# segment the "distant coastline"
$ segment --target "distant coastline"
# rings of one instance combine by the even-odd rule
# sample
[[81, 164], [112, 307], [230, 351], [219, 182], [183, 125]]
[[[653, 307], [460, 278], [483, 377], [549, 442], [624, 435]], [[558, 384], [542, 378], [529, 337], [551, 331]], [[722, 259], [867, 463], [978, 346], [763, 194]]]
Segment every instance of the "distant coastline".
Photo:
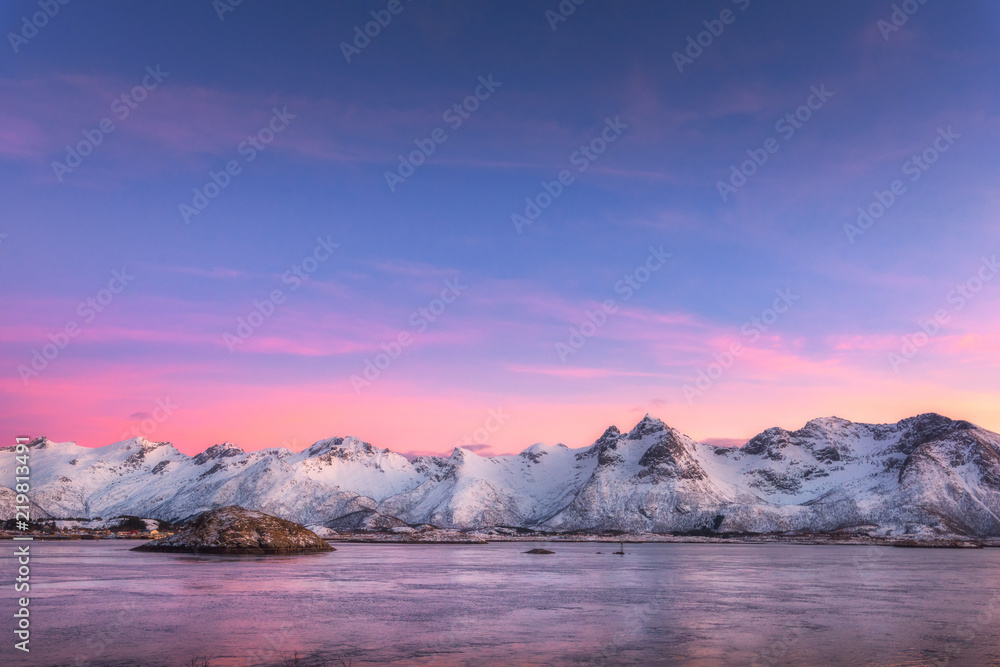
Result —
[[[824, 534], [802, 535], [756, 534], [718, 536], [656, 534], [652, 533], [611, 535], [575, 534], [544, 534], [502, 535], [455, 531], [433, 531], [421, 536], [382, 532], [350, 532], [323, 538], [329, 544], [372, 544], [428, 546], [435, 545], [482, 545], [517, 542], [529, 543], [664, 544], [772, 545], [831, 546], [869, 546], [911, 548], [975, 549], [1000, 547], [1000, 537], [974, 539], [955, 537], [936, 539], [912, 538], [893, 538]], [[80, 535], [42, 535], [33, 536], [36, 541], [62, 542], [67, 541], [89, 542], [102, 541], [109, 539]], [[129, 536], [114, 538], [110, 540], [148, 540], [149, 538]], [[0, 533], [0, 541], [12, 540], [14, 533]]]
[[922, 548], [958, 548], [973, 549], [993, 547], [1000, 547], [1000, 538], [971, 539], [957, 538], [927, 539], [888, 538], [840, 535], [793, 535], [765, 534], [718, 536], [645, 534], [600, 535], [578, 534], [496, 535], [473, 532], [468, 533], [469, 539], [423, 539], [390, 533], [363, 533], [359, 532], [324, 538], [332, 543], [400, 544], [419, 545], [450, 544], [482, 544], [516, 542], [579, 543], [616, 544], [620, 542], [627, 544], [687, 544], [784, 545], [823, 546], [872, 546]]

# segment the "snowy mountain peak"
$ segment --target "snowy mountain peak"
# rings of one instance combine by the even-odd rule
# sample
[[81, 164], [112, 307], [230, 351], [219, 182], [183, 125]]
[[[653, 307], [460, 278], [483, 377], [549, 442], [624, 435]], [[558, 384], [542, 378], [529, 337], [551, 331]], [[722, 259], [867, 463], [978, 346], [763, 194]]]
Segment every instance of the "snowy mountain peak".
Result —
[[302, 458], [311, 458], [329, 463], [336, 459], [343, 461], [351, 461], [379, 467], [389, 465], [394, 467], [409, 466], [409, 462], [403, 455], [393, 452], [389, 449], [375, 446], [354, 436], [349, 436], [342, 438], [336, 438], [320, 441], [302, 453]]
[[542, 443], [535, 443], [522, 451], [519, 454], [523, 456], [528, 455], [545, 454], [551, 447]]
[[657, 432], [666, 430], [665, 424], [659, 419], [646, 414], [644, 418], [629, 432], [627, 438], [630, 440], [637, 440]]
[[[27, 443], [28, 448], [41, 449], [45, 449], [55, 443], [51, 443], [46, 437], [42, 436], [34, 439]], [[13, 451], [16, 449], [16, 445], [5, 446], [0, 447], [0, 451]]]
[[789, 446], [791, 440], [789, 432], [780, 428], [772, 427], [755, 436], [745, 444], [739, 448], [739, 453], [767, 458], [778, 461], [783, 460], [782, 450]]
[[193, 462], [197, 465], [201, 465], [211, 460], [235, 457], [245, 455], [245, 451], [231, 443], [226, 443], [213, 445], [193, 458]]
[[739, 454], [757, 457], [763, 460], [829, 463], [851, 458], [855, 453], [855, 445], [861, 445], [859, 427], [850, 421], [834, 418], [810, 420], [803, 428], [796, 431], [789, 431], [778, 428], [770, 428], [759, 434], [737, 450]]
[[345, 439], [340, 437], [334, 437], [315, 442], [306, 452], [306, 457], [311, 457], [318, 456], [330, 451], [332, 449], [338, 447], [343, 443]]
[[832, 415], [831, 417], [817, 418], [808, 421], [803, 429], [818, 429], [831, 430], [840, 429], [846, 427], [854, 426], [854, 423], [846, 419], [840, 418]]
[[449, 456], [449, 460], [463, 461], [469, 459], [477, 459], [481, 457], [473, 451], [463, 447], [454, 447], [452, 454]]
[[167, 442], [161, 442], [151, 441], [143, 437], [139, 436], [116, 444], [118, 448], [125, 450], [138, 450], [144, 453], [153, 451], [161, 447], [171, 445]]
[[356, 455], [363, 455], [368, 456], [385, 454], [388, 451], [370, 444], [354, 436], [348, 436], [338, 445], [338, 449]]
[[[40, 436], [33, 439], [25, 445], [31, 449], [36, 450], [52, 450], [62, 452], [74, 450], [78, 448], [76, 441], [59, 442], [55, 442], [44, 436]], [[0, 451], [10, 451], [12, 452], [16, 450], [16, 445], [0, 446]]]
[[595, 443], [595, 445], [599, 445], [617, 441], [621, 436], [619, 429], [613, 425], [608, 427], [599, 439]]
[[568, 451], [568, 447], [561, 443], [554, 445], [548, 445], [541, 443], [537, 443], [522, 451], [518, 456], [537, 464], [542, 461], [542, 458], [549, 455], [553, 452], [561, 453]]
[[963, 430], [977, 428], [968, 421], [960, 420], [954, 420], [936, 413], [925, 413], [923, 414], [901, 420], [897, 425], [906, 429], [918, 429], [923, 431], [930, 430], [938, 431], [953, 430]]

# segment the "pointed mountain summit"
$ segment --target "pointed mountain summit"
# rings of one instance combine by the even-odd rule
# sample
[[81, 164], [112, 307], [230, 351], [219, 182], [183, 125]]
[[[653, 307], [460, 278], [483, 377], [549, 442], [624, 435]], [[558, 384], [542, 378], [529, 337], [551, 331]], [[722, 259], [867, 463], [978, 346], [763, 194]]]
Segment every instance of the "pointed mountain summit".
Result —
[[650, 415], [646, 414], [644, 418], [629, 432], [627, 436], [629, 440], [637, 440], [657, 432], [665, 430], [667, 428], [661, 420]]

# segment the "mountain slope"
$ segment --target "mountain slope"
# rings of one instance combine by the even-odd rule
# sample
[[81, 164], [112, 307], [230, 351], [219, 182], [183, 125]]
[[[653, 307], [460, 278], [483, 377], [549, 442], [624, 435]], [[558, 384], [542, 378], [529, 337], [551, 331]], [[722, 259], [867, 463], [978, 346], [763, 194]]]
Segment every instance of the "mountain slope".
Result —
[[[248, 453], [226, 442], [195, 456], [184, 455], [168, 444], [136, 438], [97, 449], [39, 439], [31, 443], [32, 503], [55, 517], [88, 517], [133, 514], [179, 522], [219, 506], [238, 505], [308, 525], [380, 528], [427, 523], [451, 528], [526, 527], [558, 531], [622, 530], [626, 531], [815, 532], [857, 530], [880, 535], [1000, 535], [1000, 436], [971, 424], [928, 413], [893, 424], [860, 424], [837, 418], [814, 419], [797, 431], [770, 428], [736, 449], [701, 444], [648, 415], [626, 434], [611, 426], [594, 444], [579, 448], [536, 444], [515, 456], [484, 457], [458, 447], [449, 457], [422, 457], [412, 460], [351, 437], [322, 440], [297, 454], [281, 447]], [[13, 448], [0, 448], [0, 474], [11, 479], [15, 463]]]

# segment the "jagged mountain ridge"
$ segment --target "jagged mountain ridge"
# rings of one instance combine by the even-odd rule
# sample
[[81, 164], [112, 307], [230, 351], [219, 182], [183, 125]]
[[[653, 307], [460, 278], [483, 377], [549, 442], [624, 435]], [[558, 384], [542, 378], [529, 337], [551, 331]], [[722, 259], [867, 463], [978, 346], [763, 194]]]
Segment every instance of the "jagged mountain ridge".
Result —
[[[863, 530], [877, 535], [1000, 535], [1000, 436], [970, 423], [927, 413], [892, 424], [860, 424], [837, 418], [814, 419], [797, 431], [770, 428], [736, 449], [701, 444], [648, 415], [626, 434], [612, 426], [592, 445], [580, 448], [536, 444], [517, 455], [484, 457], [458, 447], [447, 457], [407, 458], [352, 437], [325, 439], [298, 453], [280, 447], [248, 453], [229, 443], [214, 446], [194, 457], [181, 454], [172, 445], [136, 438], [97, 449], [39, 439], [32, 443], [32, 501], [53, 517], [89, 517], [128, 514], [178, 521], [221, 506], [238, 505], [308, 525], [379, 527], [421, 523], [453, 528], [524, 527], [560, 531], [618, 530], [653, 532], [704, 530], [752, 532]], [[11, 476], [14, 463], [12, 448], [0, 449], [0, 474]]]

